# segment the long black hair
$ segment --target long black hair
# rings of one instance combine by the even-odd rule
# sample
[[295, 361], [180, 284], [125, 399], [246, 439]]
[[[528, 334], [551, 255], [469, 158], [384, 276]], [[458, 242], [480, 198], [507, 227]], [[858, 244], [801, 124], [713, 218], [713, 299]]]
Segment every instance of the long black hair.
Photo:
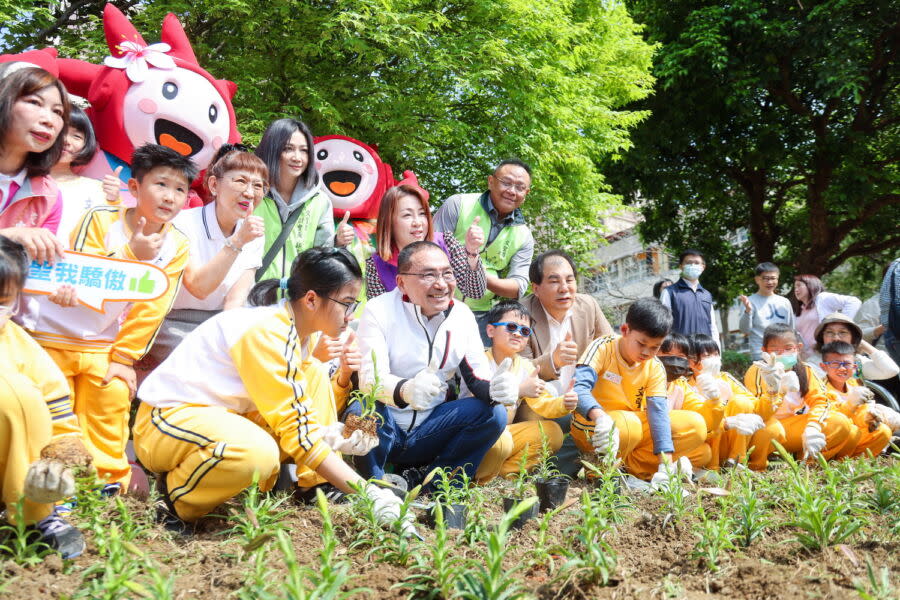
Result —
[[82, 134], [84, 141], [84, 146], [72, 159], [71, 166], [76, 167], [82, 166], [88, 164], [96, 153], [98, 146], [93, 127], [85, 111], [79, 107], [73, 104], [71, 108], [70, 116], [68, 125], [70, 130], [72, 129], [76, 130]]
[[303, 297], [310, 289], [320, 296], [328, 296], [350, 282], [362, 280], [362, 272], [356, 259], [346, 248], [314, 247], [299, 254], [294, 260], [291, 267], [290, 276], [283, 280], [271, 279], [260, 281], [250, 291], [248, 301], [251, 306], [263, 306], [273, 304], [277, 301], [279, 289], [285, 289], [287, 300], [294, 301]]
[[[266, 128], [256, 150], [256, 154], [265, 162], [269, 172], [270, 188], [277, 188], [279, 184], [281, 154], [295, 132], [300, 131], [305, 138], [308, 146], [307, 150], [308, 160], [306, 169], [298, 182], [308, 189], [312, 188], [317, 182], [317, 174], [314, 164], [314, 143], [311, 129], [301, 120], [290, 118], [283, 118], [274, 121]], [[283, 199], [286, 203], [290, 203], [290, 197]]]
[[[763, 334], [762, 348], [765, 349], [771, 340], [791, 337], [798, 344], [802, 343], [802, 339], [799, 333], [794, 330], [791, 326], [783, 323], [775, 323], [766, 327]], [[791, 370], [797, 375], [800, 386], [800, 395], [805, 397], [809, 389], [809, 382], [805, 363], [799, 359], [799, 351], [798, 353], [798, 360]]]

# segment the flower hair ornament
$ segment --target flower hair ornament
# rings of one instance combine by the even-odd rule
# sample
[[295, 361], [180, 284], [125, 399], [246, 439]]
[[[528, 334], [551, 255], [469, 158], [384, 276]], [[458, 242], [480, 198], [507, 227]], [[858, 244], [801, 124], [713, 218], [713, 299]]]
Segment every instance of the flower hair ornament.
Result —
[[171, 45], [164, 43], [157, 43], [146, 45], [136, 41], [127, 40], [117, 45], [116, 49], [122, 53], [121, 57], [107, 56], [104, 60], [104, 64], [109, 67], [119, 69], [124, 69], [129, 80], [135, 83], [143, 82], [146, 78], [149, 68], [148, 64], [161, 69], [174, 69], [176, 65], [173, 59], [165, 53], [171, 51]]

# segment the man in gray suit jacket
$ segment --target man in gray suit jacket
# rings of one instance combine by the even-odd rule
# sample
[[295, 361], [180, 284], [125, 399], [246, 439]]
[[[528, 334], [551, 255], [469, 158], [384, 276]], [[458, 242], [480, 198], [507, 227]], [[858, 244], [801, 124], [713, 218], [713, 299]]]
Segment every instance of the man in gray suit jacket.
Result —
[[[530, 359], [536, 364], [540, 378], [546, 381], [557, 381], [561, 394], [565, 392], [574, 374], [575, 366], [582, 353], [595, 338], [613, 334], [611, 326], [594, 298], [588, 295], [577, 293], [577, 273], [573, 259], [562, 250], [550, 250], [538, 256], [531, 264], [529, 272], [533, 293], [521, 300], [532, 315], [532, 333], [521, 356]], [[580, 469], [574, 444], [568, 436], [557, 456], [558, 467], [563, 473], [574, 476]], [[515, 421], [541, 419], [526, 404], [522, 403]], [[571, 416], [566, 416], [556, 420], [565, 433], [569, 431]]]

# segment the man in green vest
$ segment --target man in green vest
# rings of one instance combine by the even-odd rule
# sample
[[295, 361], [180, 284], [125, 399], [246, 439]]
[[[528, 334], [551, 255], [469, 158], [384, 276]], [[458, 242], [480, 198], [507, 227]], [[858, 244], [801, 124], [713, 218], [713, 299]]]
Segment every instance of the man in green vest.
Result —
[[501, 298], [517, 299], [523, 297], [529, 285], [528, 272], [534, 250], [534, 239], [519, 209], [531, 187], [531, 168], [519, 159], [507, 159], [500, 162], [492, 174], [487, 177], [488, 190], [482, 193], [456, 194], [447, 199], [434, 216], [434, 231], [450, 232], [464, 244], [467, 232], [474, 225], [482, 230], [487, 244], [480, 250], [481, 260], [486, 270], [487, 291], [483, 297], [478, 299], [466, 298], [465, 302], [473, 311], [478, 321], [484, 345], [489, 344], [485, 328], [488, 311]]

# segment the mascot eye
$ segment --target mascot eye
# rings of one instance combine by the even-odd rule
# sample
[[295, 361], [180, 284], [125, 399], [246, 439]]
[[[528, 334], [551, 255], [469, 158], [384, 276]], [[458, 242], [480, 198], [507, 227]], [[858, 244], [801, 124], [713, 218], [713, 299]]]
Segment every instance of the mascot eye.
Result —
[[362, 162], [364, 161], [363, 155], [359, 152], [354, 150], [353, 155], [353, 156], [357, 161]]
[[323, 160], [327, 159], [328, 155], [328, 151], [324, 149], [320, 149], [317, 153], [316, 156], [318, 160]]
[[171, 82], [166, 82], [162, 88], [162, 92], [163, 96], [167, 99], [173, 99], [177, 96], [178, 92], [178, 87], [175, 83]]
[[214, 104], [209, 106], [209, 112], [208, 116], [211, 123], [215, 123], [217, 119], [218, 115], [218, 110], [217, 108]]

